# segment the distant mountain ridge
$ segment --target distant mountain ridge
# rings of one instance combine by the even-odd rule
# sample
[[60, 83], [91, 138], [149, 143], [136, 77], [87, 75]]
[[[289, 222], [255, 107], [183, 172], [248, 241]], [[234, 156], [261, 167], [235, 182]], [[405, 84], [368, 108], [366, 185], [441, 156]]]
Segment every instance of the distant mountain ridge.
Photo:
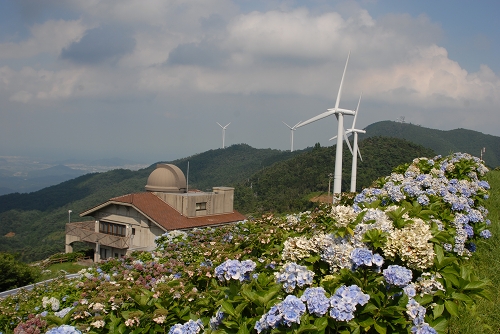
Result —
[[[235, 186], [235, 208], [244, 213], [265, 210], [280, 212], [300, 208], [307, 204], [306, 194], [314, 191], [325, 192], [328, 186], [328, 174], [333, 172], [334, 146], [322, 147], [318, 144], [313, 148], [293, 152], [268, 149], [257, 149], [245, 144], [238, 144], [222, 149], [211, 150], [188, 157], [171, 161], [187, 174], [188, 160], [190, 164], [189, 184], [192, 189], [208, 190], [215, 186]], [[156, 164], [139, 170], [117, 169], [102, 173], [87, 174], [29, 194], [11, 194], [0, 196], [0, 251], [20, 252], [24, 260], [32, 260], [46, 257], [63, 249], [65, 224], [69, 219], [82, 220], [77, 214], [110, 198], [134, 192], [143, 191], [149, 175], [155, 168]], [[360, 137], [360, 150], [363, 156], [363, 162], [358, 164], [358, 189], [368, 185], [378, 177], [389, 174], [392, 168], [420, 156], [432, 157], [436, 153], [446, 155], [453, 151], [467, 152], [478, 157], [482, 147], [486, 147], [484, 158], [488, 166], [498, 166], [500, 159], [500, 138], [465, 129], [446, 131], [430, 129], [411, 124], [383, 121], [368, 126], [366, 135]], [[347, 190], [350, 179], [350, 154], [345, 145], [344, 150], [343, 191]], [[15, 237], [5, 236], [14, 231]], [[72, 210], [73, 215], [68, 215], [68, 210]]]
[[500, 165], [500, 137], [486, 134], [476, 131], [461, 128], [447, 131], [427, 128], [409, 123], [405, 123], [390, 121], [380, 121], [372, 124], [366, 127], [366, 134], [359, 134], [360, 139], [377, 136], [393, 137], [407, 140], [426, 147], [433, 149], [436, 153], [444, 156], [454, 152], [459, 152], [468, 153], [479, 158], [482, 147], [487, 148], [482, 157], [486, 165], [493, 168]]

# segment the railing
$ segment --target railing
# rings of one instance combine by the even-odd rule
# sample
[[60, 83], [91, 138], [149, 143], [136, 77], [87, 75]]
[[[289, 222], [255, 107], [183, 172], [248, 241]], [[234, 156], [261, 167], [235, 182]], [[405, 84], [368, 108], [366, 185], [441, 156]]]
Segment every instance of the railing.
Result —
[[111, 235], [103, 233], [95, 232], [95, 224], [92, 220], [91, 222], [86, 222], [66, 223], [66, 234], [69, 235], [79, 237], [81, 241], [84, 241], [94, 243], [98, 243], [102, 245], [116, 248], [123, 249], [129, 248], [130, 237], [123, 237]]

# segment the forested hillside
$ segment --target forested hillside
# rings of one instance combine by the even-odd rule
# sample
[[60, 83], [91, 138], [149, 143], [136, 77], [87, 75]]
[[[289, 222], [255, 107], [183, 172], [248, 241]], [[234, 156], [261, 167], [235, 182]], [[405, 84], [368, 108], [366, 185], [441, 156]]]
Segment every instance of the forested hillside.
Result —
[[[145, 169], [134, 171], [121, 169], [102, 173], [89, 174], [28, 194], [17, 193], [0, 196], [0, 251], [20, 252], [23, 260], [41, 259], [64, 249], [64, 241], [65, 225], [69, 219], [68, 210], [72, 210], [72, 221], [88, 220], [92, 217], [79, 217], [78, 214], [111, 198], [129, 193], [144, 191], [148, 176], [155, 168], [156, 164]], [[178, 166], [186, 173], [187, 161], [190, 160], [190, 172], [189, 179], [190, 187], [205, 190], [215, 186], [229, 186], [248, 179], [257, 171], [278, 161], [299, 155], [305, 151], [288, 152], [268, 149], [255, 149], [245, 144], [241, 144], [222, 149], [212, 150], [186, 158], [169, 162]]]
[[[318, 144], [314, 149], [295, 158], [281, 162], [260, 171], [247, 181], [237, 185], [235, 193], [235, 207], [245, 213], [254, 212], [265, 212], [269, 211], [278, 212], [297, 211], [306, 209], [310, 204], [306, 196], [312, 192], [328, 192], [329, 174], [334, 172], [335, 156], [335, 146], [321, 148]], [[372, 137], [362, 141], [359, 145], [363, 161], [358, 160], [357, 183], [357, 190], [367, 187], [375, 180], [384, 175], [389, 175], [394, 167], [404, 163], [408, 163], [417, 157], [432, 157], [436, 154], [432, 150], [402, 139], [382, 137]], [[352, 155], [344, 144], [343, 157], [342, 190], [347, 192], [350, 188]]]
[[[170, 162], [186, 171], [188, 160], [190, 164], [189, 184], [191, 188], [206, 190], [214, 186], [235, 186], [235, 208], [243, 213], [252, 213], [265, 211], [282, 211], [300, 210], [310, 205], [305, 196], [312, 192], [327, 191], [329, 173], [333, 173], [335, 151], [335, 147], [316, 147], [310, 150], [298, 151], [292, 153], [268, 149], [256, 149], [244, 144], [240, 144], [223, 149], [212, 150], [186, 158]], [[129, 193], [144, 191], [148, 175], [155, 169], [154, 165], [138, 171], [115, 170], [104, 173], [85, 175], [69, 181], [28, 194], [12, 194], [0, 196], [0, 251], [19, 252], [23, 260], [36, 260], [64, 250], [65, 225], [69, 219], [68, 210], [72, 210], [71, 219], [77, 221], [93, 219], [89, 217], [80, 218], [77, 214], [111, 198]], [[368, 185], [380, 176], [388, 174], [396, 166], [402, 163], [409, 162], [416, 157], [433, 155], [432, 151], [407, 141], [393, 138], [382, 138], [376, 137], [360, 141], [360, 150], [363, 156], [363, 162], [359, 161], [358, 176], [358, 189]], [[347, 189], [350, 182], [350, 172], [351, 158], [350, 153], [345, 147], [344, 155], [343, 190]]]
[[257, 149], [245, 144], [236, 144], [223, 149], [210, 150], [193, 156], [173, 161], [171, 163], [179, 167], [186, 174], [188, 160], [190, 164], [189, 173], [189, 188], [195, 188], [206, 191], [207, 190], [211, 191], [213, 186], [228, 186], [249, 178], [255, 173], [265, 167], [270, 166], [276, 162], [286, 160], [292, 157], [300, 155], [311, 149], [300, 150], [292, 152], [272, 149]]
[[483, 159], [488, 167], [495, 167], [500, 165], [500, 137], [485, 134], [476, 131], [464, 129], [457, 129], [446, 131], [427, 128], [412, 124], [389, 121], [381, 121], [370, 125], [366, 127], [366, 134], [360, 134], [360, 138], [365, 138], [377, 136], [384, 136], [405, 139], [410, 141], [432, 149], [438, 154], [445, 156], [453, 152], [459, 152], [468, 153], [479, 158], [482, 147], [486, 148]]

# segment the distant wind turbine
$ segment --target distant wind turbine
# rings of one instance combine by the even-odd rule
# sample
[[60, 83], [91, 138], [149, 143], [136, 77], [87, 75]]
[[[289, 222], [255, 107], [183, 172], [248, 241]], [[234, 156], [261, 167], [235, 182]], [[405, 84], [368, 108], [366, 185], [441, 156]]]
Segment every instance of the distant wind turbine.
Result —
[[225, 146], [225, 132], [226, 128], [232, 123], [229, 123], [225, 126], [223, 126], [217, 122], [216, 122], [222, 129], [222, 147], [224, 150]]
[[[361, 94], [360, 96], [353, 121], [352, 128], [347, 130], [345, 133], [347, 135], [353, 134], [354, 136], [352, 154], [352, 158], [351, 181], [351, 185], [350, 192], [356, 192], [357, 164], [357, 156], [359, 155], [360, 160], [362, 161], [362, 157], [358, 147], [358, 133], [366, 133], [366, 130], [356, 129], [355, 125], [359, 109], [361, 98]], [[334, 140], [337, 136], [335, 136], [329, 140]]]
[[291, 130], [290, 139], [291, 144], [291, 148], [290, 152], [293, 152], [293, 140], [294, 132], [299, 124], [301, 123], [300, 121], [295, 125], [292, 127], [291, 127], [286, 123], [283, 121], [282, 122]]
[[[334, 114], [336, 115], [338, 122], [337, 134], [336, 155], [335, 161], [334, 180], [333, 194], [341, 194], [342, 168], [342, 154], [344, 136], [346, 138], [346, 142], [349, 143], [346, 137], [343, 124], [343, 115], [355, 115], [355, 111], [351, 110], [343, 109], [339, 108], [339, 104], [341, 96], [343, 83], [349, 59], [351, 53], [349, 52], [340, 85], [336, 101], [334, 108], [327, 109], [327, 111], [308, 120], [298, 125], [297, 128]], [[350, 147], [350, 144], [347, 145]]]

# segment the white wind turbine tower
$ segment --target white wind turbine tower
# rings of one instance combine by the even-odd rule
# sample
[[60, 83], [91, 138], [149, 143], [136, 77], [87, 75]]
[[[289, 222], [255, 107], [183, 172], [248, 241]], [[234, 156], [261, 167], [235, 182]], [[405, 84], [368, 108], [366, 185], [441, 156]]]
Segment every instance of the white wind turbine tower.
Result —
[[355, 115], [355, 111], [351, 110], [343, 109], [339, 108], [340, 97], [341, 97], [343, 83], [348, 63], [350, 52], [349, 52], [344, 70], [339, 89], [336, 101], [334, 108], [327, 109], [327, 111], [308, 120], [298, 125], [297, 128], [334, 114], [336, 115], [338, 122], [337, 134], [336, 155], [335, 162], [334, 179], [333, 194], [341, 194], [342, 169], [342, 157], [343, 141], [345, 136], [346, 141], [350, 148], [350, 145], [345, 134], [343, 123], [343, 115]]
[[291, 127], [286, 123], [283, 121], [282, 121], [291, 131], [290, 140], [291, 144], [291, 148], [290, 152], [293, 152], [293, 140], [294, 132], [299, 124], [301, 123], [300, 121], [295, 125], [292, 127]]
[[[362, 157], [358, 147], [358, 133], [366, 133], [365, 130], [356, 129], [355, 126], [356, 121], [359, 109], [360, 102], [362, 97], [360, 96], [353, 121], [352, 128], [347, 130], [344, 134], [348, 135], [352, 133], [354, 137], [352, 152], [352, 156], [353, 156], [352, 160], [351, 179], [351, 185], [350, 192], [356, 192], [357, 162], [357, 154], [362, 162]], [[335, 136], [329, 140], [334, 140], [337, 136]]]
[[223, 126], [217, 122], [216, 122], [222, 129], [222, 147], [224, 150], [225, 146], [225, 132], [226, 128], [231, 124], [229, 123], [225, 126]]

